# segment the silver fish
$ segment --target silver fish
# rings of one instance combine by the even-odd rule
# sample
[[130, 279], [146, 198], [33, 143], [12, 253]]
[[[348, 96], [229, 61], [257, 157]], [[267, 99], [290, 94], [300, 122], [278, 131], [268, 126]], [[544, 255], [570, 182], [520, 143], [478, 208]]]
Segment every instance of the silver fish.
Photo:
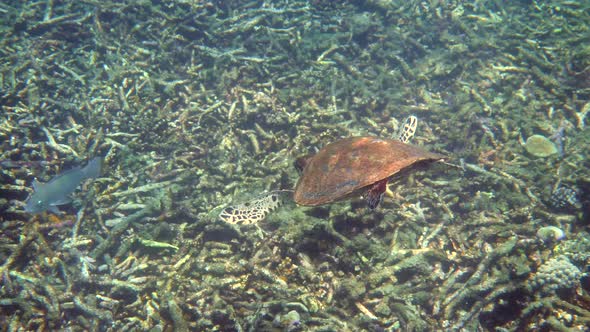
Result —
[[34, 192], [27, 200], [24, 210], [30, 213], [39, 213], [48, 210], [54, 214], [61, 214], [57, 206], [69, 203], [71, 199], [69, 196], [80, 184], [83, 181], [90, 178], [95, 178], [99, 176], [102, 164], [102, 158], [96, 156], [83, 168], [79, 166], [61, 173], [46, 183], [41, 183], [34, 179], [33, 186]]

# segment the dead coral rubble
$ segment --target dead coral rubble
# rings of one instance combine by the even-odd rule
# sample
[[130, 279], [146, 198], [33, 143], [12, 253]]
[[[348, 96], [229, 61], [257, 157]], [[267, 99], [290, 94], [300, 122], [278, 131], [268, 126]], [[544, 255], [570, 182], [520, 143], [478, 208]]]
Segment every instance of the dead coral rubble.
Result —
[[[590, 65], [587, 37], [590, 11], [586, 2], [560, 1], [540, 2], [379, 1], [338, 2], [334, 1], [50, 1], [8, 1], [0, 4], [0, 198], [0, 323], [8, 330], [290, 331], [465, 330], [499, 331], [589, 329], [590, 320], [584, 211], [588, 211], [588, 129]], [[413, 113], [421, 120], [414, 142], [450, 156], [451, 164], [399, 178], [391, 187], [393, 197], [371, 214], [356, 200], [310, 209], [284, 204], [257, 225], [231, 226], [216, 218], [223, 207], [271, 190], [292, 189], [297, 177], [291, 161], [339, 138], [354, 135], [395, 136], [400, 120]], [[75, 195], [61, 216], [25, 214], [22, 209], [35, 177], [42, 181], [97, 155], [105, 156], [104, 174]], [[580, 201], [564, 210], [549, 204], [553, 192], [564, 185], [579, 194]], [[558, 151], [542, 158], [526, 153], [526, 138], [544, 136]], [[537, 230], [550, 226], [563, 230], [566, 238], [547, 241], [537, 238]]]

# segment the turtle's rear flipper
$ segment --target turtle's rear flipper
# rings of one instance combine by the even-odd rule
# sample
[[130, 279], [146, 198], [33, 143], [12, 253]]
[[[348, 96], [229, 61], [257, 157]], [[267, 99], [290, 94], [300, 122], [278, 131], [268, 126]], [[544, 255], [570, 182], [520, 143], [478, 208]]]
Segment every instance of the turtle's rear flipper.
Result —
[[249, 225], [264, 220], [269, 213], [277, 208], [285, 202], [285, 199], [293, 192], [288, 190], [279, 190], [275, 191], [272, 191], [247, 202], [238, 205], [230, 206], [222, 210], [219, 216], [220, 219], [226, 222], [234, 224]]
[[375, 209], [382, 200], [383, 195], [387, 189], [388, 178], [375, 182], [366, 192], [366, 200], [368, 205], [371, 210]]

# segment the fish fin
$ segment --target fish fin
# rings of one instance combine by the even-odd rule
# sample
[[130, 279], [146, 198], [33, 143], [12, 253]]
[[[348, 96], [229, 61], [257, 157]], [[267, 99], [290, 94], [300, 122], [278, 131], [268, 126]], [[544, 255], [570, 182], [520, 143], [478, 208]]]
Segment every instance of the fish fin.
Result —
[[88, 163], [83, 169], [84, 175], [85, 173], [86, 178], [95, 178], [99, 176], [101, 171], [102, 165], [102, 157], [96, 157], [91, 160]]
[[54, 201], [51, 205], [53, 206], [57, 206], [67, 204], [71, 202], [73, 200], [69, 197], [65, 197], [65, 198], [58, 200]]
[[58, 206], [52, 205], [50, 207], [49, 205], [48, 211], [49, 211], [57, 215], [61, 215], [63, 213], [56, 207]]

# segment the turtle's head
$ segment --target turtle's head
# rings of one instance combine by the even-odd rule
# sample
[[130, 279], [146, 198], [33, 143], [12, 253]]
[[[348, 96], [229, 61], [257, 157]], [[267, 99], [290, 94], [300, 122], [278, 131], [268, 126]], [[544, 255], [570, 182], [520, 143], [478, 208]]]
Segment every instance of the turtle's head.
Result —
[[297, 158], [294, 163], [294, 166], [300, 174], [302, 173], [308, 163], [308, 161], [314, 156], [310, 154], [311, 155], [307, 155]]

